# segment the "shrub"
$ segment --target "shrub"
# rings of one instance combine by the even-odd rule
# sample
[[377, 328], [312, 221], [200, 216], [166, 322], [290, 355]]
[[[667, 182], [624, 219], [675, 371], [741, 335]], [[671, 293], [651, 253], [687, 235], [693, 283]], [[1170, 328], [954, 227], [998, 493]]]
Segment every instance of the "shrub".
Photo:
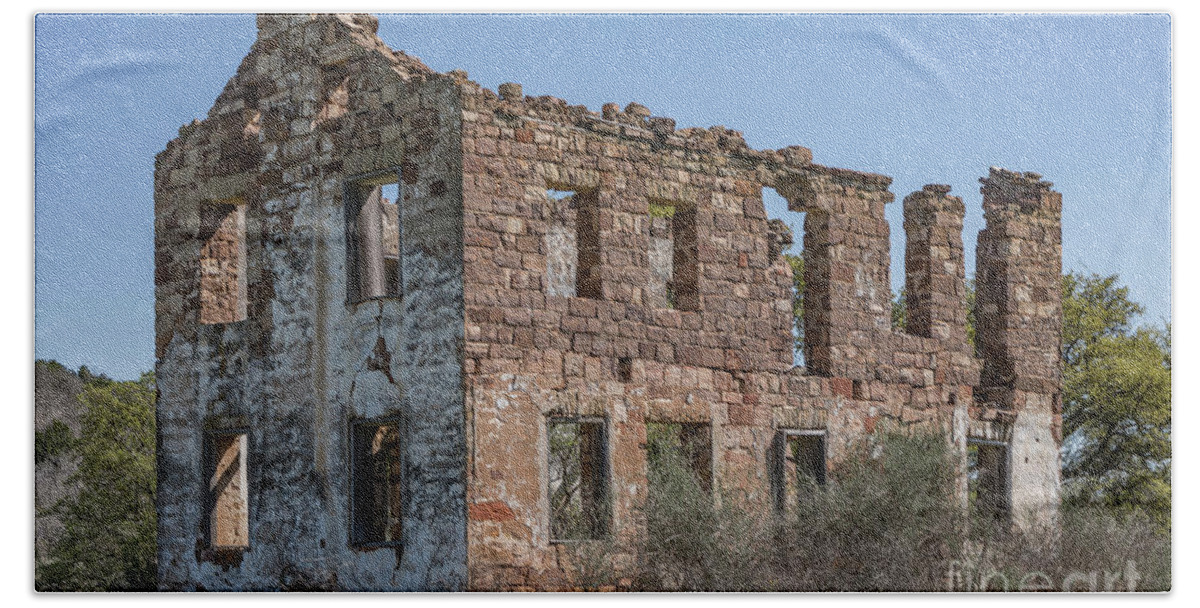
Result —
[[853, 447], [849, 456], [832, 474], [828, 487], [810, 493], [781, 517], [778, 554], [779, 579], [787, 589], [809, 591], [861, 591], [870, 590], [917, 591], [943, 589], [946, 563], [952, 558], [963, 529], [962, 513], [954, 498], [954, 469], [946, 439], [938, 435], [883, 434], [875, 445], [862, 443]]
[[[1016, 533], [992, 530], [965, 543], [960, 554], [961, 567], [972, 581], [969, 590], [979, 590], [981, 578], [989, 578], [989, 590], [1031, 590], [1040, 585], [1056, 591], [1165, 591], [1171, 588], [1171, 555], [1169, 534], [1158, 528], [1152, 518], [1140, 511], [1128, 512], [1109, 508], [1072, 506], [1068, 503], [1061, 511], [1057, 527]], [[965, 581], [957, 589], [968, 590]]]
[[764, 589], [768, 555], [761, 550], [770, 540], [771, 527], [730, 506], [716, 507], [712, 495], [704, 490], [701, 481], [689, 465], [684, 449], [666, 433], [655, 433], [652, 428], [648, 438], [648, 492], [646, 506], [646, 537], [639, 552], [640, 566], [637, 584], [642, 588], [661, 590], [711, 591], [743, 591]]
[[35, 464], [40, 464], [45, 461], [54, 459], [74, 448], [78, 440], [67, 425], [61, 421], [56, 419], [43, 431], [35, 431]]
[[649, 490], [645, 510], [648, 531], [639, 553], [638, 586], [650, 590], [767, 591], [872, 591], [1017, 590], [1025, 583], [1027, 589], [1072, 590], [1127, 590], [1133, 577], [1138, 591], [1169, 590], [1171, 573], [1169, 532], [1162, 532], [1145, 514], [1065, 507], [1054, 529], [1019, 531], [979, 519], [969, 522], [955, 493], [955, 456], [942, 435], [889, 433], [855, 446], [830, 476], [828, 485], [800, 491], [801, 499], [771, 520], [761, 520], [727, 501], [719, 508], [700, 485], [678, 449], [662, 449], [653, 434], [649, 439]]

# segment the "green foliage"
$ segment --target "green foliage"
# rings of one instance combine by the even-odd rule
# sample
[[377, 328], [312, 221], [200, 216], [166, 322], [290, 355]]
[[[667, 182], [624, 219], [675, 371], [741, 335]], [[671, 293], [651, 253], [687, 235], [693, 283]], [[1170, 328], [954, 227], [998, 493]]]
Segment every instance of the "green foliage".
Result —
[[582, 508], [580, 496], [581, 490], [581, 475], [579, 457], [579, 439], [575, 424], [551, 424], [548, 429], [551, 480], [550, 494], [552, 537], [556, 539], [575, 539], [587, 537], [587, 527]]
[[1063, 509], [1060, 518], [1060, 541], [1054, 556], [1054, 566], [1062, 578], [1068, 572], [1111, 572], [1126, 571], [1130, 562], [1134, 563], [1140, 578], [1137, 582], [1137, 591], [1166, 591], [1171, 589], [1171, 540], [1168, 532], [1164, 532], [1145, 513], [1092, 506], [1067, 506]]
[[35, 359], [35, 366], [44, 366], [49, 369], [54, 371], [61, 372], [71, 373], [66, 367], [56, 360], [52, 359]]
[[945, 567], [957, 544], [963, 514], [953, 499], [953, 470], [946, 441], [940, 436], [888, 434], [858, 446], [824, 488], [814, 488], [777, 518], [762, 520], [727, 500], [718, 508], [712, 496], [701, 489], [679, 449], [650, 450], [650, 486], [646, 505], [647, 537], [640, 552], [641, 566], [637, 583], [641, 588], [659, 590], [781, 591], [844, 590], [931, 590], [944, 588]]
[[650, 202], [648, 212], [651, 217], [666, 218], [670, 218], [674, 216], [676, 212], [676, 207], [672, 205], [652, 202]]
[[743, 511], [730, 507], [716, 508], [713, 496], [703, 489], [675, 435], [664, 429], [650, 427], [648, 431], [648, 492], [646, 506], [647, 535], [639, 552], [641, 563], [637, 586], [650, 589], [699, 591], [708, 590], [741, 591], [761, 589], [764, 583], [757, 576], [766, 571], [770, 552], [761, 550], [771, 542], [769, 526], [753, 519]]
[[73, 449], [77, 443], [77, 439], [67, 425], [56, 418], [44, 431], [35, 431], [35, 464], [40, 464], [47, 460], [54, 459]]
[[1171, 587], [1171, 550], [1169, 533], [1162, 531], [1142, 512], [1123, 512], [1109, 508], [1064, 504], [1054, 529], [1032, 529], [1025, 532], [995, 531], [989, 536], [974, 536], [963, 544], [954, 565], [968, 576], [955, 582], [954, 590], [982, 590], [982, 579], [987, 577], [987, 590], [1020, 590], [1022, 582], [1048, 584], [1050, 590], [1095, 591], [1168, 591]]
[[1071, 272], [1064, 275], [1062, 281], [1063, 334], [1062, 339], [1062, 356], [1065, 366], [1074, 367], [1082, 363], [1089, 346], [1106, 337], [1116, 337], [1129, 334], [1133, 318], [1143, 313], [1144, 309], [1138, 304], [1130, 300], [1128, 287], [1118, 286], [1118, 276], [1082, 275]]
[[963, 514], [954, 497], [954, 468], [949, 445], [942, 435], [887, 432], [876, 437], [874, 443], [859, 442], [832, 475], [825, 489], [800, 502], [783, 524], [784, 548], [780, 554], [788, 590], [879, 590], [902, 591], [938, 590], [944, 586], [945, 567], [960, 542]]
[[966, 330], [968, 343], [970, 345], [972, 352], [976, 352], [977, 347], [976, 334], [976, 281], [973, 277], [965, 281], [966, 320], [967, 324]]
[[893, 294], [891, 298], [891, 327], [896, 330], [903, 331], [907, 328], [907, 290], [902, 288], [898, 294]]
[[805, 284], [803, 255], [786, 254], [782, 255], [787, 261], [792, 270], [793, 276], [793, 291], [792, 300], [793, 322], [794, 350], [797, 359], [802, 362], [803, 358], [804, 332], [804, 300]]
[[78, 372], [78, 376], [85, 384], [89, 383], [94, 384], [107, 384], [114, 381], [106, 375], [102, 373], [98, 375], [92, 373], [86, 365], [82, 365]]
[[148, 373], [138, 381], [117, 382], [87, 373], [88, 382], [79, 398], [85, 409], [82, 421], [82, 435], [75, 446], [80, 457], [79, 469], [72, 479], [82, 484], [79, 494], [63, 500], [51, 510], [62, 518], [65, 530], [51, 549], [48, 561], [37, 568], [36, 585], [39, 590], [102, 591], [125, 590], [153, 590], [156, 585], [155, 445], [154, 376]]
[[610, 509], [605, 490], [607, 485], [603, 478], [603, 438], [597, 435], [597, 423], [569, 422], [553, 422], [549, 427], [549, 433], [551, 532], [552, 538], [558, 540], [586, 540], [603, 538], [607, 535]]
[[1066, 448], [1063, 473], [1069, 502], [1082, 505], [1102, 505], [1126, 511], [1143, 510], [1163, 528], [1170, 527], [1171, 473], [1171, 365], [1169, 329], [1132, 328], [1131, 321], [1143, 308], [1129, 299], [1128, 288], [1118, 285], [1116, 276], [1082, 275], [1071, 273], [1063, 276], [1063, 339], [1062, 354], [1064, 366], [1063, 421]]
[[[852, 447], [823, 488], [816, 488], [774, 519], [758, 520], [727, 497], [720, 507], [700, 488], [680, 451], [660, 446], [649, 452], [649, 492], [645, 508], [647, 533], [640, 549], [636, 585], [643, 590], [771, 591], [916, 591], [979, 590], [981, 577], [991, 577], [988, 588], [1016, 590], [1032, 574], [1059, 590], [1068, 579], [1089, 580], [1094, 572], [1102, 591], [1107, 572], [1137, 572], [1136, 590], [1167, 590], [1171, 581], [1170, 538], [1140, 513], [1123, 513], [1107, 508], [1064, 508], [1058, 529], [1022, 531], [987, 527], [984, 534], [971, 534], [955, 488], [955, 454], [941, 434], [882, 432]], [[1118, 578], [1113, 590], [1128, 590], [1128, 578]], [[662, 436], [649, 435], [648, 448]]]

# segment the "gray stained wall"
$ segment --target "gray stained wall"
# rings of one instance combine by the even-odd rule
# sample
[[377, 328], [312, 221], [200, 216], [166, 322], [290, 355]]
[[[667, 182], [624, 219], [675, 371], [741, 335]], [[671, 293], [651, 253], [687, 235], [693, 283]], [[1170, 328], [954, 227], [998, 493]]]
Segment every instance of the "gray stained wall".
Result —
[[[164, 589], [541, 589], [570, 587], [578, 544], [553, 539], [550, 501], [560, 471], [552, 466], [551, 429], [587, 429], [589, 502], [601, 501], [618, 573], [633, 564], [645, 495], [647, 424], [687, 429], [718, 501], [733, 501], [767, 515], [783, 492], [771, 472], [779, 445], [818, 445], [833, 468], [851, 443], [885, 428], [927, 427], [942, 430], [961, 458], [961, 497], [965, 502], [968, 441], [1004, 447], [1002, 500], [1019, 526], [1052, 518], [1058, 493], [1060, 198], [1040, 176], [994, 169], [982, 180], [986, 223], [977, 251], [979, 357], [967, 342], [961, 199], [934, 184], [904, 198], [909, 328], [898, 332], [890, 324], [888, 177], [816, 165], [805, 147], [753, 151], [738, 132], [721, 127], [681, 129], [637, 103], [593, 112], [552, 97], [526, 97], [515, 83], [489, 92], [458, 71], [440, 75], [378, 40], [374, 18], [363, 16], [260, 16], [259, 39], [204, 121], [185, 126], [157, 160], [155, 177], [159, 464], [159, 573]], [[389, 523], [387, 542], [357, 542], [354, 505], [392, 495], [363, 498], [357, 438], [369, 422], [400, 428], [396, 499], [377, 514]], [[241, 488], [205, 454], [232, 434], [245, 434], [247, 546], [216, 546], [208, 513], [211, 488]], [[400, 233], [398, 260], [373, 255], [359, 209], [370, 187], [396, 180], [397, 216], [383, 206], [381, 230]], [[780, 254], [793, 238], [804, 245], [806, 367], [793, 367], [790, 267]], [[761, 192], [771, 186], [806, 216], [803, 236], [766, 221]]]
[[[204, 121], [183, 127], [156, 162], [156, 250], [159, 459], [159, 574], [164, 589], [457, 589], [465, 587], [465, 460], [460, 355], [462, 337], [461, 156], [456, 146], [460, 120], [454, 81], [387, 47], [375, 37], [376, 20], [366, 17], [260, 16], [258, 40]], [[402, 546], [356, 547], [350, 544], [350, 427], [360, 420], [401, 420], [404, 476]], [[394, 174], [403, 199], [402, 295], [351, 301], [346, 218], [354, 197], [348, 179]], [[249, 546], [245, 550], [211, 548], [206, 518], [206, 434], [248, 434]], [[243, 261], [213, 243], [219, 230], [202, 222], [214, 206], [244, 215]], [[202, 289], [202, 282], [220, 283], [220, 276], [245, 287]], [[221, 272], [222, 263], [243, 271]], [[206, 313], [221, 321], [204, 323]]]

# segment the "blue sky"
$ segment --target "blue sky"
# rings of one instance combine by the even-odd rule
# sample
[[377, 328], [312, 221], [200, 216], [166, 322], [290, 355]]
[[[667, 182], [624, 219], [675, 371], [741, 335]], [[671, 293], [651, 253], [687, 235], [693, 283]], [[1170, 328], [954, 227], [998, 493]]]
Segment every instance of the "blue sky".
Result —
[[[596, 110], [604, 103], [637, 101], [684, 127], [722, 125], [741, 130], [752, 147], [775, 148], [796, 144], [812, 147], [816, 163], [890, 174], [897, 200], [887, 210], [892, 229], [894, 287], [903, 284], [902, 198], [927, 183], [949, 183], [966, 204], [967, 273], [973, 274], [975, 236], [982, 227], [978, 178], [992, 165], [1042, 173], [1064, 196], [1064, 269], [1118, 275], [1147, 310], [1145, 323], [1167, 321], [1171, 304], [1171, 112], [1170, 19], [1162, 15], [439, 15], [383, 15], [379, 34], [389, 44], [419, 57], [436, 70], [466, 69], [472, 79], [493, 90], [502, 82], [521, 82], [529, 95], [551, 94]], [[42, 16], [35, 23], [35, 355], [129, 379], [153, 367], [153, 159], [182, 124], [203, 117], [255, 38], [254, 16]], [[786, 215], [779, 198], [767, 199], [776, 215]]]

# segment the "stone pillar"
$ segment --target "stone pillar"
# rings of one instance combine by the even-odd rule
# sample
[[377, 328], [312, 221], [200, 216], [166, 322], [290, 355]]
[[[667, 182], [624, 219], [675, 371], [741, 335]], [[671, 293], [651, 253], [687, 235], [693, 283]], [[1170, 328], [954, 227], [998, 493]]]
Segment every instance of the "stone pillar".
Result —
[[944, 343], [948, 350], [967, 350], [966, 336], [965, 277], [962, 237], [964, 206], [960, 197], [948, 195], [950, 186], [930, 184], [904, 198], [904, 227], [906, 234], [905, 280], [907, 303], [907, 330], [910, 334], [936, 339]]
[[[875, 353], [881, 344], [880, 335], [890, 331], [889, 246], [890, 229], [884, 215], [884, 205], [894, 197], [886, 189], [890, 179], [880, 176], [846, 173], [832, 178], [809, 180], [801, 192], [800, 206], [789, 201], [789, 209], [806, 212], [804, 241], [805, 279], [805, 357], [807, 367], [815, 374], [850, 379], [873, 379], [878, 357]], [[787, 198], [792, 192], [785, 187], [781, 192]]]
[[1014, 412], [1010, 447], [1009, 486], [1014, 523], [1025, 528], [1052, 522], [1059, 502], [1061, 425], [1061, 196], [1036, 173], [1018, 173], [992, 167], [988, 177], [981, 179], [986, 228], [979, 233], [977, 251], [977, 339], [983, 364], [977, 400]]

